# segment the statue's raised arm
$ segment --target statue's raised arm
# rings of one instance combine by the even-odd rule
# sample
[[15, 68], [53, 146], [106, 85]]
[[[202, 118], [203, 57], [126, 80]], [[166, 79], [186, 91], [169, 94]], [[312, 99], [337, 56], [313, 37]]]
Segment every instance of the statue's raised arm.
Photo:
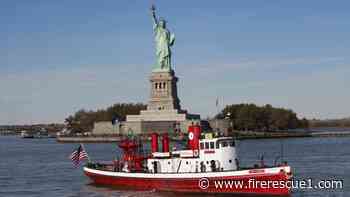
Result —
[[151, 9], [152, 18], [154, 26], [156, 26], [158, 23], [158, 19], [157, 21], [155, 10], [156, 10], [154, 4], [153, 6], [152, 4]]
[[167, 71], [165, 72], [171, 71], [171, 51], [170, 47], [174, 44], [175, 37], [166, 27], [166, 21], [162, 18], [157, 19], [155, 11], [155, 6], [153, 5], [152, 4], [151, 11], [153, 22], [153, 27], [155, 43], [156, 55], [157, 61], [153, 68], [153, 71], [163, 71], [161, 72]]

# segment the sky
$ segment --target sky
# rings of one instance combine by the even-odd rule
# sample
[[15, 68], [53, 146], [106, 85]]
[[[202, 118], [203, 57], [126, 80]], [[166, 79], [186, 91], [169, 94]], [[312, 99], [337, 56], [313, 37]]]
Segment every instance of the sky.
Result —
[[173, 66], [179, 79], [178, 90], [182, 107], [193, 113], [199, 113], [204, 118], [214, 115], [217, 111], [215, 100], [219, 98], [221, 108], [227, 104], [243, 103], [270, 104], [274, 106], [292, 109], [301, 117], [323, 119], [350, 117], [350, 76], [350, 1], [297, 0], [293, 1], [260, 0], [244, 1], [224, 0], [220, 1], [204, 0], [191, 1], [183, 0], [172, 1], [120, 0], [1, 0], [0, 12], [0, 124], [25, 124], [61, 122], [69, 115], [80, 109], [94, 110], [105, 108], [117, 102], [147, 102], [150, 93], [148, 78], [155, 60], [155, 53], [151, 18], [149, 8], [152, 2], [156, 4], [157, 14], [167, 20], [169, 30], [175, 34], [176, 40], [173, 49]]

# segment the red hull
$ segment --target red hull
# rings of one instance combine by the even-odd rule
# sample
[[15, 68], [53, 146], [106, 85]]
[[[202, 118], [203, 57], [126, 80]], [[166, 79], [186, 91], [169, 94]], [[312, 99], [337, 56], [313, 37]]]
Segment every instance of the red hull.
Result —
[[[208, 187], [203, 189], [199, 186], [200, 178], [148, 178], [144, 177], [140, 178], [134, 177], [116, 176], [112, 176], [91, 172], [84, 170], [85, 174], [96, 184], [143, 190], [149, 190], [154, 189], [160, 191], [187, 192], [185, 193], [224, 193], [266, 195], [289, 196], [290, 191], [287, 187], [283, 188], [263, 187], [254, 184], [260, 181], [288, 181], [290, 177], [283, 172], [271, 174], [265, 173], [260, 173], [248, 175], [232, 176], [220, 176], [204, 178], [209, 181]], [[222, 184], [220, 188], [220, 183], [224, 183], [221, 181], [230, 181], [232, 183], [239, 183], [237, 184]]]

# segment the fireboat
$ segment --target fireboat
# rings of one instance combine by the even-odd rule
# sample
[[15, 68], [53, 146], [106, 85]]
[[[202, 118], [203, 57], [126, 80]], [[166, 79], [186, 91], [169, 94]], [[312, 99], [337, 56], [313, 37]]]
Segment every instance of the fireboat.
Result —
[[288, 182], [292, 177], [291, 167], [286, 162], [282, 162], [273, 166], [267, 166], [263, 164], [257, 165], [248, 168], [240, 167], [236, 154], [235, 141], [233, 137], [227, 137], [210, 133], [202, 134], [200, 125], [191, 125], [188, 129], [188, 139], [187, 148], [183, 150], [170, 149], [169, 144], [170, 141], [167, 132], [161, 136], [162, 151], [158, 149], [159, 134], [155, 133], [151, 133], [151, 151], [148, 155], [142, 151], [143, 144], [137, 140], [128, 138], [121, 141], [118, 145], [122, 151], [121, 159], [116, 159], [109, 163], [87, 163], [83, 170], [86, 176], [90, 178], [94, 184], [100, 185], [113, 186], [121, 188], [139, 190], [172, 191], [170, 192], [193, 193], [232, 194], [265, 195], [284, 196], [291, 194], [290, 188], [286, 187], [274, 187], [270, 184], [274, 182]]

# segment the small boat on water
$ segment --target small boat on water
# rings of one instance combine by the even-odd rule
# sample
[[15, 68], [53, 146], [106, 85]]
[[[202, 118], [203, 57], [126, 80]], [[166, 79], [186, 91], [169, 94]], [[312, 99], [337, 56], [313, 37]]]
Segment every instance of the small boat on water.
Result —
[[154, 133], [151, 136], [151, 154], [144, 154], [141, 141], [130, 139], [126, 139], [120, 142], [119, 146], [123, 151], [121, 158], [110, 163], [89, 162], [84, 168], [84, 173], [96, 184], [139, 190], [152, 190], [191, 193], [236, 194], [271, 195], [284, 196], [290, 194], [290, 188], [286, 187], [272, 187], [271, 183], [278, 182], [287, 182], [291, 180], [292, 176], [291, 167], [284, 163], [278, 164], [274, 166], [266, 166], [262, 163], [258, 166], [247, 168], [240, 167], [236, 152], [235, 142], [234, 138], [211, 134], [201, 135], [201, 129], [199, 125], [191, 125], [188, 130], [188, 139], [187, 149], [181, 150], [170, 150], [169, 143], [169, 138], [167, 134], [163, 134], [161, 142], [162, 146], [162, 150], [158, 151], [158, 134]]
[[23, 138], [36, 138], [41, 139], [52, 138], [56, 138], [56, 136], [49, 133], [46, 129], [42, 128], [36, 131], [29, 131], [25, 130], [21, 131], [20, 137], [21, 136]]
[[22, 131], [21, 132], [21, 137], [24, 138], [34, 138], [34, 134], [33, 133], [29, 131], [24, 130]]
[[37, 131], [35, 136], [33, 137], [38, 138], [51, 138], [52, 137], [45, 128], [42, 128]]

